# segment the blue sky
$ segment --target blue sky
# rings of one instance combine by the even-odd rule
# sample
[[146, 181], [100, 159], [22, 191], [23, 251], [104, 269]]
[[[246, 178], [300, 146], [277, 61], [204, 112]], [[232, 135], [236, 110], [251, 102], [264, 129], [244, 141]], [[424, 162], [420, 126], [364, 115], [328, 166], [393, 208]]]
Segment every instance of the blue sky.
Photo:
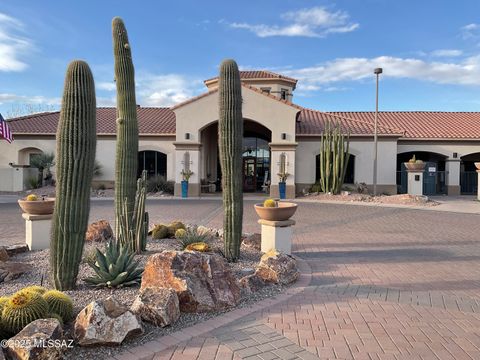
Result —
[[0, 112], [6, 114], [19, 107], [47, 108], [58, 107], [62, 91], [64, 73], [69, 61], [79, 58], [88, 61], [94, 73], [97, 89], [97, 103], [104, 106], [114, 105], [113, 66], [110, 23], [113, 16], [121, 16], [127, 25], [136, 68], [137, 100], [143, 106], [169, 106], [205, 91], [202, 81], [216, 75], [219, 63], [225, 58], [235, 58], [242, 69], [268, 69], [300, 79], [294, 95], [294, 103], [319, 110], [374, 110], [374, 68], [380, 66], [385, 69], [381, 79], [380, 110], [415, 110], [480, 111], [480, 2], [476, 0], [347, 0], [329, 1], [285, 0], [201, 1], [135, 1], [117, 0], [47, 1], [5, 0], [0, 3]]

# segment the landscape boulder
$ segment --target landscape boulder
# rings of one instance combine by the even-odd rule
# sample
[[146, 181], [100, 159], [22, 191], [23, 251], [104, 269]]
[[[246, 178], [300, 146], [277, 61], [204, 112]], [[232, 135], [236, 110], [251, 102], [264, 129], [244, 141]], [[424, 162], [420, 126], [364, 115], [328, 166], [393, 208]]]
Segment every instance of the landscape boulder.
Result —
[[0, 246], [0, 261], [5, 261], [9, 260], [9, 256], [10, 257], [8, 253], [6, 248], [2, 246]]
[[179, 299], [180, 308], [181, 312], [205, 312], [223, 309], [236, 305], [240, 298], [240, 288], [235, 278], [232, 274], [224, 258], [216, 254], [180, 251], [165, 251], [149, 256], [142, 278], [141, 288], [155, 287], [162, 288], [171, 288], [176, 291]]
[[283, 284], [284, 285], [289, 284], [297, 280], [300, 274], [297, 268], [296, 261], [292, 256], [279, 252], [275, 250], [271, 250], [263, 255], [256, 270], [255, 275], [266, 282]]
[[113, 231], [108, 221], [106, 220], [100, 220], [89, 225], [86, 234], [86, 241], [96, 242], [100, 242], [109, 240], [109, 239], [113, 238]]
[[[63, 333], [61, 323], [56, 319], [51, 318], [36, 320], [29, 324], [15, 336], [7, 341], [7, 345], [5, 350], [7, 359], [30, 360], [41, 360], [46, 359], [51, 360], [62, 359], [62, 353], [67, 349], [68, 343], [66, 340], [62, 340]], [[0, 359], [2, 359], [1, 354]]]
[[0, 261], [0, 283], [16, 279], [24, 273], [31, 270], [32, 267], [28, 264], [19, 262], [15, 262], [7, 261], [6, 262]]
[[176, 322], [180, 315], [179, 301], [175, 290], [166, 288], [155, 288], [149, 287], [141, 290], [131, 307], [131, 311], [141, 317], [141, 319], [154, 325], [164, 327], [172, 324]]
[[246, 293], [246, 294], [250, 294], [255, 292], [263, 288], [266, 284], [264, 280], [255, 274], [251, 274], [241, 278], [239, 281], [242, 288]]
[[74, 334], [78, 344], [82, 346], [101, 345], [119, 345], [126, 339], [143, 333], [143, 328], [140, 319], [133, 313], [111, 296], [104, 300], [96, 300], [85, 307], [77, 316], [74, 326]]

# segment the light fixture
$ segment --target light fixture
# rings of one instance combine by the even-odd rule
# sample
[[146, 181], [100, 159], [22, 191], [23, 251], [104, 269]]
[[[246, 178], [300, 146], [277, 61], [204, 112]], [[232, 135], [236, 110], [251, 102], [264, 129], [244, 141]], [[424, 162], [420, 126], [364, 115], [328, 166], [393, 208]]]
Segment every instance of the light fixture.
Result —
[[281, 138], [282, 140], [286, 140], [286, 138], [287, 134], [285, 133], [281, 133]]
[[188, 140], [190, 139], [190, 133], [185, 133], [185, 139]]
[[457, 159], [456, 158], [458, 157], [458, 153], [456, 152], [453, 153], [453, 158]]

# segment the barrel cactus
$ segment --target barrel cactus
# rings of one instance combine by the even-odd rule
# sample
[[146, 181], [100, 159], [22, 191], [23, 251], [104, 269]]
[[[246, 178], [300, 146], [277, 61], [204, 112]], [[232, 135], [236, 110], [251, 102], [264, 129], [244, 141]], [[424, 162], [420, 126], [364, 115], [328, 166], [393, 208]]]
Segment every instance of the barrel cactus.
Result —
[[115, 234], [118, 239], [120, 234], [121, 218], [126, 203], [126, 211], [127, 215], [131, 215], [134, 210], [137, 178], [138, 156], [138, 133], [137, 110], [135, 91], [134, 69], [131, 49], [126, 28], [122, 19], [116, 16], [112, 22], [113, 51], [114, 55], [114, 67], [117, 95], [117, 115], [115, 177]]
[[52, 234], [50, 246], [51, 268], [53, 282], [56, 289], [65, 290], [74, 288], [81, 261], [90, 208], [90, 193], [96, 149], [96, 104], [94, 80], [90, 68], [86, 62], [77, 60], [70, 63], [67, 70], [59, 122], [57, 132], [56, 198], [52, 224]]
[[12, 295], [4, 305], [2, 313], [2, 324], [5, 328], [5, 329], [11, 333], [16, 334], [31, 322], [39, 319], [46, 318], [49, 313], [49, 309], [47, 303], [38, 292], [29, 291], [24, 289]]
[[38, 292], [41, 296], [42, 295], [49, 289], [44, 288], [46, 287], [35, 285], [24, 288], [23, 290], [28, 291]]
[[224, 218], [223, 225], [224, 229], [225, 255], [228, 261], [236, 261], [240, 254], [240, 249], [242, 229], [243, 210], [242, 177], [242, 148], [243, 130], [242, 101], [240, 75], [237, 64], [234, 60], [224, 60], [220, 66], [219, 87], [219, 152], [222, 176]]
[[49, 313], [58, 315], [62, 319], [62, 323], [69, 321], [73, 315], [73, 302], [71, 298], [67, 295], [59, 291], [55, 290], [51, 290], [46, 292], [42, 295], [43, 298], [47, 303], [49, 307]]

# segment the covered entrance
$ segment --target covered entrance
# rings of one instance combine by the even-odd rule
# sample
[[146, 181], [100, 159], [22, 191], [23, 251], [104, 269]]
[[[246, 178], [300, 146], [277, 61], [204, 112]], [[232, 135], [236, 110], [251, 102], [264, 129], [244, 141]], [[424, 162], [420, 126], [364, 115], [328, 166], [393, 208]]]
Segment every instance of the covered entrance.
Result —
[[[271, 165], [271, 153], [269, 144], [271, 140], [271, 131], [257, 122], [246, 119], [244, 121], [244, 131], [242, 155], [243, 159], [242, 165], [243, 183], [243, 192], [267, 192], [271, 178], [270, 163]], [[203, 184], [214, 183], [217, 191], [221, 191], [221, 169], [218, 151], [218, 123], [216, 122], [202, 130], [201, 136], [203, 145], [202, 149], [203, 169], [203, 177], [201, 181]]]

